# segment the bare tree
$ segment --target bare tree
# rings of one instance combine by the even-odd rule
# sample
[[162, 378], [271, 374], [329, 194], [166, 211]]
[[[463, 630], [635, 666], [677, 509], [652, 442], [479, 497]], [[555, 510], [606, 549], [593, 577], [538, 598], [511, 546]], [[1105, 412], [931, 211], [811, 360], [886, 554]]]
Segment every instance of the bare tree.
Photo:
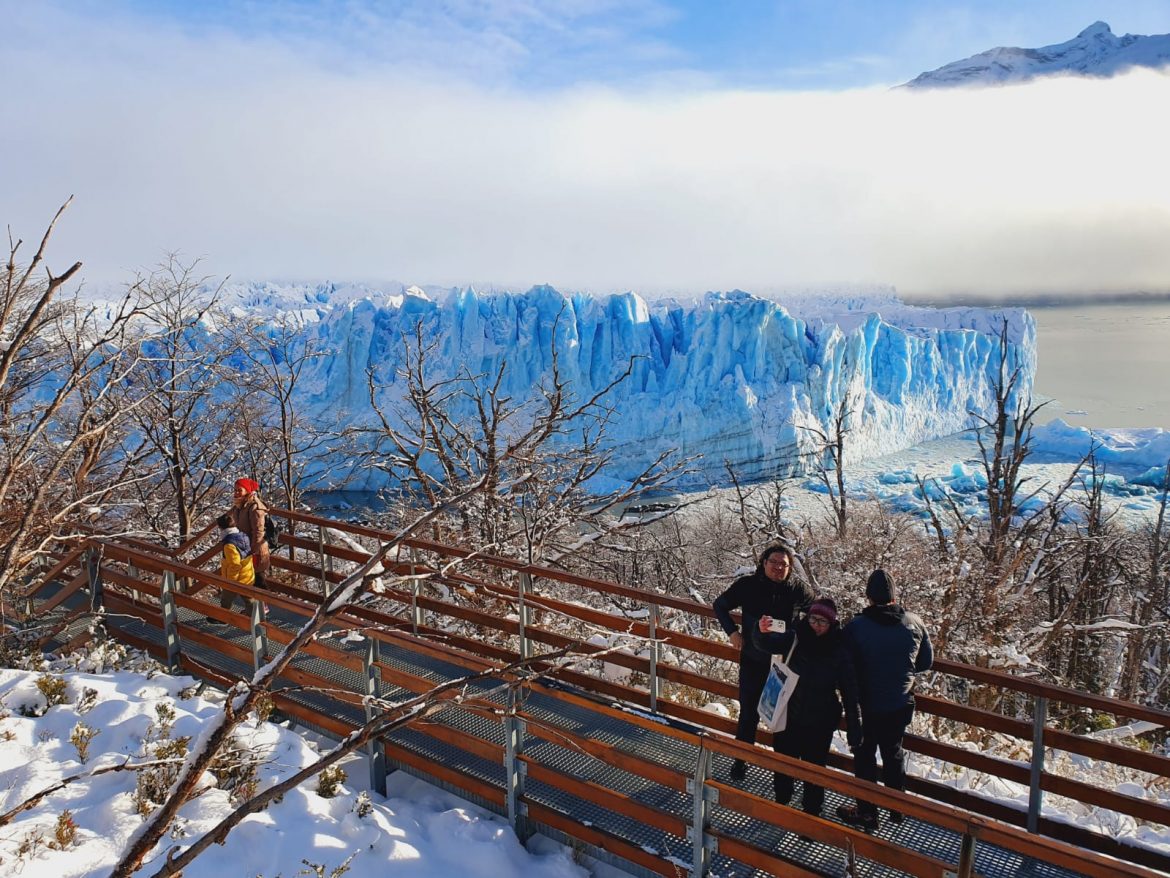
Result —
[[986, 559], [995, 568], [1002, 566], [1007, 556], [1010, 545], [1013, 522], [1025, 500], [1033, 495], [1025, 495], [1025, 486], [1030, 479], [1022, 473], [1023, 465], [1031, 453], [1032, 433], [1036, 415], [1045, 403], [1034, 404], [1022, 394], [1023, 369], [1010, 364], [1011, 350], [1009, 343], [1008, 321], [1005, 316], [998, 337], [998, 355], [992, 388], [994, 396], [992, 415], [970, 412], [975, 424], [974, 431], [987, 484], [986, 497], [988, 532], [985, 544]]
[[242, 370], [228, 363], [221, 364], [220, 371], [225, 381], [240, 386], [245, 396], [236, 413], [241, 432], [245, 439], [241, 452], [245, 470], [256, 475], [266, 487], [265, 494], [270, 499], [277, 498], [286, 509], [300, 509], [304, 493], [316, 487], [335, 489], [345, 484], [346, 476], [338, 477], [328, 463], [329, 455], [339, 455], [343, 431], [338, 424], [323, 423], [320, 416], [308, 417], [298, 405], [298, 393], [308, 369], [318, 360], [331, 354], [308, 334], [302, 321], [286, 316], [267, 321], [247, 321], [239, 334], [238, 350], [243, 360]]
[[[259, 698], [266, 694], [298, 653], [314, 640], [327, 624], [368, 591], [375, 580], [386, 575], [382, 563], [406, 541], [431, 527], [434, 521], [455, 508], [474, 501], [492, 485], [495, 492], [504, 495], [522, 488], [525, 481], [535, 477], [529, 465], [533, 448], [539, 448], [558, 428], [564, 409], [554, 404], [536, 414], [527, 425], [496, 446], [498, 468], [493, 472], [481, 471], [471, 480], [454, 488], [444, 486], [445, 498], [416, 515], [410, 523], [372, 553], [369, 559], [327, 596], [314, 614], [273, 660], [260, 669], [249, 683], [239, 682], [230, 690], [222, 712], [200, 738], [200, 747], [192, 752], [182, 766], [168, 798], [146, 821], [112, 872], [112, 878], [129, 878], [166, 832], [181, 807], [196, 794], [199, 779], [220, 750], [229, 742], [232, 730], [255, 708]], [[514, 461], [519, 463], [514, 472], [511, 467]], [[500, 477], [505, 473], [509, 474], [507, 481]]]
[[797, 544], [795, 536], [786, 520], [785, 509], [785, 494], [789, 486], [778, 478], [764, 484], [745, 485], [730, 460], [724, 460], [724, 467], [734, 492], [734, 506], [753, 564], [758, 562], [761, 549], [778, 540], [783, 540], [791, 545]]
[[0, 284], [0, 524], [0, 593], [55, 541], [69, 531], [82, 513], [99, 515], [115, 484], [135, 477], [123, 468], [107, 469], [115, 436], [134, 406], [111, 405], [111, 391], [143, 367], [140, 355], [124, 343], [143, 312], [141, 287], [132, 287], [116, 302], [87, 304], [63, 294], [65, 287], [81, 268], [80, 262], [58, 275], [45, 268], [45, 252], [58, 220], [69, 205], [68, 201], [56, 212], [30, 262], [22, 267], [17, 261], [22, 242], [9, 236], [9, 254]]
[[[453, 539], [498, 551], [521, 553], [530, 561], [562, 559], [605, 535], [636, 525], [611, 513], [652, 490], [660, 490], [682, 471], [688, 461], [669, 461], [665, 452], [617, 487], [599, 491], [595, 484], [614, 460], [605, 432], [615, 413], [605, 398], [632, 373], [633, 361], [621, 373], [585, 399], [578, 399], [561, 373], [557, 351], [552, 347], [548, 371], [533, 398], [518, 400], [503, 392], [510, 364], [504, 360], [491, 375], [474, 375], [464, 369], [451, 376], [434, 376], [437, 342], [428, 340], [421, 320], [403, 340], [406, 356], [397, 376], [400, 385], [397, 407], [383, 402], [388, 386], [379, 382], [372, 369], [367, 372], [370, 404], [376, 418], [373, 427], [360, 431], [371, 449], [364, 463], [387, 474], [396, 492], [411, 504], [433, 505], [448, 492], [482, 477], [486, 490], [460, 509]], [[529, 437], [523, 447], [504, 455], [521, 433]], [[434, 536], [443, 538], [446, 522], [434, 521]], [[506, 483], [516, 486], [506, 491], [497, 490]]]
[[846, 391], [833, 412], [827, 430], [816, 426], [805, 426], [801, 428], [811, 434], [817, 442], [812, 454], [814, 475], [825, 489], [832, 513], [837, 538], [842, 541], [847, 537], [848, 515], [848, 497], [846, 487], [846, 464], [845, 459], [846, 437], [852, 429], [850, 425], [854, 412], [851, 406], [852, 393]]
[[230, 382], [222, 383], [222, 368], [232, 350], [232, 338], [217, 331], [212, 322], [213, 310], [222, 285], [208, 290], [207, 278], [196, 275], [197, 262], [185, 263], [172, 254], [154, 272], [138, 280], [151, 299], [146, 316], [152, 324], [151, 334], [136, 344], [144, 364], [122, 384], [123, 403], [133, 409], [135, 430], [131, 440], [149, 449], [151, 462], [158, 468], [159, 478], [141, 487], [142, 510], [154, 532], [164, 536], [176, 531], [181, 542], [195, 531], [195, 522], [223, 497], [224, 474], [232, 471], [245, 445], [238, 421], [244, 404], [241, 390]]
[[1170, 578], [1167, 574], [1170, 558], [1170, 535], [1167, 528], [1166, 514], [1170, 492], [1170, 460], [1168, 460], [1162, 480], [1158, 509], [1154, 523], [1141, 535], [1144, 543], [1144, 564], [1140, 566], [1139, 583], [1135, 591], [1130, 619], [1137, 629], [1128, 642], [1120, 685], [1122, 696], [1132, 700], [1144, 692], [1155, 703], [1166, 703], [1164, 688], [1168, 682], [1166, 670], [1170, 665], [1165, 659], [1170, 650], [1170, 638], [1166, 635], [1170, 624]]

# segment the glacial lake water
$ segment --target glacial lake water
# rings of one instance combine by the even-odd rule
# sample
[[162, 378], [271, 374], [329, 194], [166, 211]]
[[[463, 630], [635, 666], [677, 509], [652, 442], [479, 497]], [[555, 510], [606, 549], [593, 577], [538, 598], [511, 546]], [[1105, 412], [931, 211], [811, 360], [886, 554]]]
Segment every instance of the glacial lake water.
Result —
[[1038, 360], [1035, 391], [1040, 398], [1053, 398], [1037, 419], [1043, 423], [1058, 417], [1071, 424], [1097, 428], [1118, 427], [1159, 427], [1170, 430], [1170, 300], [1144, 303], [1101, 303], [1054, 306], [1028, 306], [1038, 325]]

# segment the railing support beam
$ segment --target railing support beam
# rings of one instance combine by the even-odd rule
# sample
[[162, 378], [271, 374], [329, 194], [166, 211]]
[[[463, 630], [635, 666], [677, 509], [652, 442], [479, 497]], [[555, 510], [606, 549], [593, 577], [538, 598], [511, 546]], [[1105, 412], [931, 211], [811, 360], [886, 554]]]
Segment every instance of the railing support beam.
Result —
[[90, 594], [90, 612], [96, 612], [103, 607], [103, 582], [101, 564], [102, 551], [99, 547], [91, 544], [86, 553], [86, 564], [87, 582]]
[[523, 751], [525, 731], [525, 722], [516, 715], [520, 704], [520, 695], [512, 687], [508, 692], [507, 710], [504, 717], [505, 747], [504, 759], [505, 767], [505, 789], [507, 817], [520, 841], [525, 841], [529, 834], [527, 818], [527, 808], [523, 801], [526, 767], [520, 756]]
[[714, 790], [708, 790], [706, 784], [710, 774], [712, 759], [711, 751], [706, 748], [704, 740], [700, 739], [700, 746], [696, 761], [694, 775], [688, 783], [693, 801], [693, 821], [687, 832], [692, 842], [693, 860], [691, 878], [705, 878], [709, 872], [711, 855], [717, 848], [717, 839], [709, 838], [707, 833]]
[[263, 626], [264, 618], [264, 611], [263, 602], [254, 598], [251, 602], [251, 624], [252, 648], [254, 669], [259, 670], [267, 661], [267, 643], [265, 630]]
[[181, 647], [178, 629], [177, 614], [177, 608], [174, 597], [176, 589], [175, 573], [167, 569], [163, 575], [160, 593], [160, 601], [161, 607], [168, 668], [172, 673], [178, 671], [180, 666], [179, 662]]
[[[381, 696], [381, 674], [378, 664], [380, 660], [380, 644], [377, 638], [367, 635], [366, 641], [367, 647], [363, 662], [366, 680], [366, 716], [367, 722], [374, 720], [381, 710], [377, 703]], [[386, 771], [385, 748], [383, 741], [378, 738], [372, 738], [366, 746], [370, 769], [370, 787], [383, 796], [386, 796]]]
[[1027, 820], [1027, 830], [1031, 833], [1037, 833], [1040, 814], [1042, 808], [1043, 792], [1041, 784], [1045, 761], [1044, 735], [1047, 715], [1047, 697], [1037, 695], [1034, 700], [1033, 722], [1032, 753], [1030, 769], [1030, 784]]
[[519, 602], [518, 614], [519, 636], [519, 654], [522, 659], [529, 659], [532, 654], [532, 646], [527, 636], [527, 628], [530, 623], [529, 610], [526, 599], [526, 595], [531, 592], [532, 584], [530, 575], [526, 572], [521, 572], [519, 578], [518, 594]]
[[660, 610], [658, 604], [649, 604], [649, 632], [650, 642], [649, 669], [649, 693], [650, 709], [652, 713], [658, 713], [658, 700], [660, 696], [660, 680], [658, 674], [658, 665], [660, 658], [660, 644], [658, 640], [657, 630]]
[[969, 834], [964, 834], [961, 841], [959, 861], [956, 873], [956, 878], [972, 878], [975, 859], [975, 852], [976, 842], [975, 837]]
[[409, 555], [409, 567], [411, 579], [411, 615], [412, 633], [417, 636], [420, 628], [424, 625], [423, 613], [418, 601], [420, 594], [420, 582], [418, 578], [418, 549], [411, 547]]
[[332, 572], [332, 556], [326, 556], [325, 526], [320, 524], [317, 527], [319, 562], [319, 578], [323, 595], [328, 597], [332, 590], [332, 583], [330, 578], [327, 574]]

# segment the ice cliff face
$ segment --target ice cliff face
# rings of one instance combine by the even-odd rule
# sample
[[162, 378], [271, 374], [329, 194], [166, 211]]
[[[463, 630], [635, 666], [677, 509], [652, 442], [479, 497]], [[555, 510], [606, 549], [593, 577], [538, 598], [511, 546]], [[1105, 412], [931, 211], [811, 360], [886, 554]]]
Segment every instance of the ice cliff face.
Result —
[[1108, 24], [1098, 21], [1067, 42], [1035, 49], [1003, 47], [992, 49], [922, 74], [904, 86], [911, 88], [932, 88], [968, 85], [985, 85], [1027, 81], [1039, 77], [1062, 73], [1107, 77], [1134, 67], [1163, 68], [1170, 64], [1170, 34], [1149, 36], [1127, 34], [1120, 37], [1114, 35]]
[[521, 293], [478, 293], [468, 288], [441, 296], [410, 287], [392, 295], [367, 289], [249, 286], [228, 290], [238, 307], [299, 314], [315, 347], [328, 351], [304, 382], [300, 403], [308, 411], [354, 424], [370, 419], [367, 368], [384, 384], [388, 404], [404, 390], [398, 373], [417, 322], [436, 349], [430, 363], [437, 378], [461, 370], [492, 376], [506, 360], [502, 393], [518, 400], [530, 399], [548, 377], [555, 347], [561, 374], [579, 401], [587, 399], [621, 376], [633, 358], [632, 373], [604, 398], [615, 411], [607, 435], [616, 453], [612, 476], [629, 478], [666, 449], [701, 457], [693, 482], [726, 482], [725, 460], [747, 479], [787, 473], [809, 463], [809, 453], [817, 447], [816, 430], [830, 432], [835, 414], [847, 411], [848, 455], [869, 456], [897, 450], [968, 427], [971, 411], [988, 412], [998, 363], [998, 332], [1007, 320], [1010, 368], [1022, 368], [1021, 390], [1029, 394], [1035, 366], [1035, 327], [1024, 310], [910, 308], [891, 297], [880, 301], [809, 299], [786, 306], [742, 292], [712, 293], [695, 303], [649, 302], [632, 293], [602, 297], [563, 294], [546, 285]]

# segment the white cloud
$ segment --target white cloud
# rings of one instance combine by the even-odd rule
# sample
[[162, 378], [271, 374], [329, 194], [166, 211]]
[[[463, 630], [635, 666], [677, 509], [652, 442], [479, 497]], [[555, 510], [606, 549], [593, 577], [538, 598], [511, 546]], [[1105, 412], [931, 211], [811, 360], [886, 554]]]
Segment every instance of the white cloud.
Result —
[[478, 281], [596, 288], [753, 288], [845, 282], [894, 284], [906, 292], [1170, 288], [1170, 177], [1164, 170], [1170, 76], [1141, 72], [1111, 81], [1058, 80], [989, 91], [796, 93], [661, 90], [636, 93], [584, 88], [528, 95], [391, 69], [330, 65], [270, 40], [137, 27], [129, 19], [89, 20], [18, 16], [10, 45], [0, 46], [0, 77], [8, 84], [6, 123], [0, 131], [0, 220], [31, 239], [70, 191], [78, 196], [55, 241], [59, 263], [82, 259], [91, 280], [119, 279], [170, 249], [207, 257], [206, 270], [239, 278], [389, 279], [454, 284]]

